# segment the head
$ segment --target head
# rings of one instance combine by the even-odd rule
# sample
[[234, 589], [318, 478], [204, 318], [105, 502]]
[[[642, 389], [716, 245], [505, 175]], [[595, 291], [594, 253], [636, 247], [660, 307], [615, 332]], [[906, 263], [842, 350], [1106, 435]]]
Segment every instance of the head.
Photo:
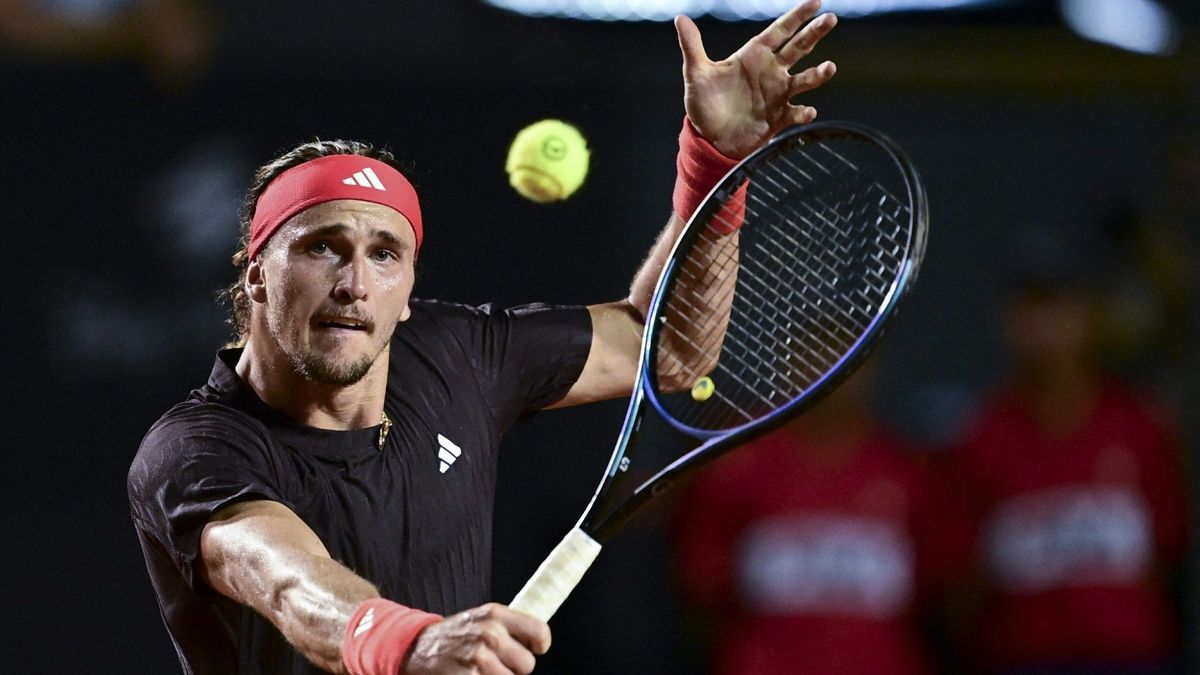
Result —
[[[258, 170], [242, 211], [242, 245], [233, 258], [240, 277], [227, 291], [239, 345], [250, 345], [280, 362], [286, 362], [298, 375], [315, 382], [344, 385], [359, 381], [387, 348], [396, 325], [409, 317], [408, 300], [413, 284], [416, 253], [419, 245], [420, 217], [414, 194], [400, 174], [390, 153], [353, 141], [314, 141], [290, 150]], [[375, 175], [356, 184], [353, 179], [366, 165], [374, 165], [376, 175], [392, 190], [374, 190]], [[389, 202], [401, 194], [410, 195], [411, 201]]]
[[1004, 336], [1020, 370], [1030, 376], [1054, 377], [1064, 369], [1089, 370], [1098, 366], [1096, 337], [1101, 313], [1103, 271], [1099, 254], [1089, 237], [1073, 237], [1060, 233], [1049, 235], [1026, 237], [1011, 266], [1010, 284], [1003, 312]]
[[1096, 337], [1099, 325], [1099, 298], [1096, 290], [1083, 286], [1041, 286], [1029, 285], [1020, 288], [1010, 295], [1005, 307], [1004, 318], [1004, 335], [1020, 369], [1030, 374], [1052, 375], [1064, 368], [1088, 369], [1099, 366], [1096, 350]]

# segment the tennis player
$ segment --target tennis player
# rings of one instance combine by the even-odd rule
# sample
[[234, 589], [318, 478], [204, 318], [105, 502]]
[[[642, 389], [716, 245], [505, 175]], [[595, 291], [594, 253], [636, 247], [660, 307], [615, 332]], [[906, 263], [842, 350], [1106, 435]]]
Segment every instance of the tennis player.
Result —
[[414, 267], [425, 237], [418, 196], [388, 154], [356, 141], [315, 142], [299, 146], [260, 168], [249, 193], [233, 305], [240, 346], [218, 352], [209, 381], [157, 421], [143, 440], [127, 479], [132, 514], [164, 620], [186, 673], [528, 673], [551, 642], [547, 624], [498, 604], [487, 604], [497, 452], [502, 433], [524, 413], [629, 394], [634, 381], [640, 335], [652, 288], [677, 234], [706, 193], [732, 165], [788, 124], [813, 120], [815, 110], [789, 101], [834, 76], [832, 62], [788, 73], [837, 23], [829, 13], [816, 18], [819, 1], [806, 0], [724, 61], [709, 61], [694, 23], [684, 16], [675, 20], [684, 60], [685, 111], [672, 216], [634, 280], [627, 299], [586, 307], [534, 305], [503, 310], [413, 299]]

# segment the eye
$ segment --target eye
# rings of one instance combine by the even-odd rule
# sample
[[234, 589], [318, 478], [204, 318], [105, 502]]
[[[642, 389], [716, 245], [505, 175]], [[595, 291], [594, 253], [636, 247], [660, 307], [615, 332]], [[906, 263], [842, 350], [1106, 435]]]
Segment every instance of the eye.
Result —
[[324, 254], [330, 251], [329, 243], [325, 241], [317, 241], [310, 244], [307, 249], [309, 253], [320, 254]]
[[373, 254], [373, 258], [378, 262], [386, 262], [398, 260], [399, 256], [393, 251], [386, 249], [378, 249]]

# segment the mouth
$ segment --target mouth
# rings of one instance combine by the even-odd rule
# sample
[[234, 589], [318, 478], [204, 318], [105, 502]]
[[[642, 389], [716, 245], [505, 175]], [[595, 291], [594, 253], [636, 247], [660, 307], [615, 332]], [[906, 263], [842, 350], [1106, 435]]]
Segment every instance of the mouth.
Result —
[[315, 321], [315, 326], [320, 329], [329, 330], [367, 332], [371, 329], [368, 322], [364, 320], [350, 317], [330, 317]]

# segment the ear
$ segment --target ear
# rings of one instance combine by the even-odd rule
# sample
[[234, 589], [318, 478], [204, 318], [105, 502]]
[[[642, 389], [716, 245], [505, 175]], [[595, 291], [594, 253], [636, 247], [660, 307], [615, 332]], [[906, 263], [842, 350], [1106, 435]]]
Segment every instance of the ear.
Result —
[[406, 303], [403, 309], [400, 317], [399, 322], [403, 322], [408, 320], [411, 315], [411, 311], [410, 307], [408, 303]]
[[260, 257], [257, 256], [248, 263], [245, 281], [245, 292], [252, 302], [265, 303], [267, 298], [265, 280], [265, 275], [260, 261]]

